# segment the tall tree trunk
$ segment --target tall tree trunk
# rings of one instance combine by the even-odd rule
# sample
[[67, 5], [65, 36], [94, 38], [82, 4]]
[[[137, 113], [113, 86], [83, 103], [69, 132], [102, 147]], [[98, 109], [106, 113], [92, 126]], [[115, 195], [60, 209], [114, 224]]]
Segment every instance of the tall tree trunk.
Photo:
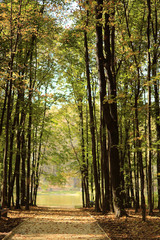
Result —
[[3, 122], [6, 109], [7, 102], [8, 92], [9, 82], [7, 78], [7, 80], [5, 90], [5, 99], [4, 100], [2, 112], [0, 126], [0, 136], [1, 136], [3, 129]]
[[[137, 151], [137, 161], [138, 165], [137, 166], [137, 175], [138, 173], [140, 171], [141, 188], [141, 202], [142, 214], [142, 218], [144, 222], [146, 218], [146, 209], [145, 204], [144, 187], [144, 178], [143, 163], [141, 147], [141, 143], [139, 130], [139, 126], [138, 111], [137, 101], [138, 99], [136, 95], [135, 100], [135, 114], [136, 130], [136, 146], [138, 150]], [[138, 176], [137, 176], [137, 180], [138, 180]]]
[[35, 171], [36, 161], [36, 157], [37, 149], [36, 151], [37, 145], [37, 125], [35, 128], [35, 132], [33, 132], [33, 146], [32, 161], [32, 167], [31, 182], [31, 204], [33, 207], [34, 203], [34, 192], [35, 176]]
[[101, 153], [101, 177], [102, 195], [102, 209], [103, 213], [105, 213], [110, 210], [109, 197], [109, 173], [108, 162], [108, 158], [106, 142], [106, 126], [103, 108], [103, 102], [106, 96], [106, 82], [104, 82], [104, 86], [102, 85], [100, 85], [100, 124], [100, 135]]
[[151, 215], [153, 211], [152, 200], [152, 161], [151, 142], [151, 88], [150, 84], [151, 76], [151, 59], [150, 46], [151, 48], [150, 41], [150, 32], [151, 14], [151, 4], [150, 0], [147, 0], [148, 12], [148, 24], [147, 31], [148, 49], [148, 85], [148, 185], [149, 183], [148, 190], [149, 190], [148, 194], [149, 214]]
[[[109, 140], [111, 145], [110, 148], [110, 160], [111, 176], [113, 191], [113, 201], [115, 213], [116, 217], [123, 215], [124, 211], [123, 210], [123, 205], [121, 197], [120, 176], [120, 163], [118, 147], [119, 143], [119, 139], [117, 119], [117, 106], [116, 102], [110, 104], [103, 98], [103, 111], [109, 135]], [[113, 96], [114, 102], [116, 95], [116, 85], [114, 69], [114, 63], [115, 65], [114, 58], [114, 28], [112, 29], [112, 33], [110, 33], [109, 22], [109, 15], [105, 13], [105, 50], [106, 54], [105, 65], [108, 77], [109, 85], [109, 96]], [[97, 60], [99, 76], [100, 84], [102, 90], [106, 89], [106, 81], [104, 71], [104, 58], [103, 51], [102, 24], [101, 24], [103, 5], [103, 0], [98, 0], [97, 3], [96, 14], [96, 18], [97, 22], [96, 24], [96, 28], [97, 44], [96, 42], [97, 50]], [[112, 55], [111, 53], [111, 49], [112, 47]], [[111, 40], [111, 45], [110, 43]]]
[[33, 85], [32, 72], [32, 61], [33, 51], [31, 51], [30, 60], [30, 76], [29, 93], [29, 100], [28, 98], [29, 106], [29, 111], [28, 128], [28, 145], [27, 162], [27, 184], [26, 201], [26, 210], [29, 210], [30, 198], [30, 170], [31, 148], [31, 133], [32, 129], [31, 131], [32, 125], [32, 95], [33, 91], [32, 89]]
[[31, 186], [31, 190], [32, 188], [34, 189], [30, 191], [32, 191], [33, 196], [32, 201], [33, 199], [33, 205], [36, 206], [36, 196], [37, 198], [36, 193], [37, 195], [36, 190], [36, 173], [37, 159], [38, 155], [37, 157], [38, 148], [37, 150], [38, 146], [38, 142], [37, 144], [38, 140], [38, 136], [37, 135], [38, 129], [37, 125], [35, 126], [34, 141], [33, 149], [34, 155], [33, 154], [34, 161], [34, 170], [32, 171], [33, 177], [32, 175], [32, 180], [30, 180], [34, 182], [30, 184], [34, 186]]
[[[26, 147], [25, 130], [25, 124], [26, 114], [25, 109], [26, 105], [24, 99], [24, 89], [21, 89], [21, 104], [22, 108], [21, 113], [21, 119], [20, 123], [21, 129], [21, 157], [22, 161], [21, 172], [21, 205], [24, 206], [25, 206], [26, 192], [26, 168], [25, 170], [26, 164]], [[24, 87], [26, 86], [22, 86], [22, 88]]]
[[86, 103], [86, 182], [87, 194], [86, 198], [88, 199], [89, 206], [88, 204], [87, 207], [90, 207], [90, 201], [89, 186], [89, 160], [88, 156], [89, 158], [88, 154], [89, 146], [88, 131], [88, 108]]
[[95, 207], [96, 211], [100, 211], [100, 188], [98, 178], [97, 166], [96, 155], [96, 147], [95, 130], [95, 125], [93, 113], [93, 106], [91, 94], [90, 76], [89, 67], [89, 63], [88, 46], [87, 37], [87, 33], [88, 32], [84, 31], [84, 41], [85, 53], [86, 71], [87, 80], [88, 98], [89, 105], [90, 119], [90, 128], [92, 139], [92, 149], [93, 165], [94, 173], [95, 191]]
[[[159, 117], [160, 113], [159, 98], [159, 81], [160, 80], [156, 79], [157, 74], [158, 62], [158, 51], [159, 47], [158, 40], [158, 31], [159, 31], [158, 27], [158, 23], [157, 6], [157, 1], [155, 1], [154, 12], [154, 21], [152, 21], [152, 32], [155, 46], [153, 51], [152, 70], [152, 75], [155, 79], [154, 89], [155, 107], [155, 118], [157, 137], [157, 142], [158, 142], [160, 141], [160, 124]], [[158, 197], [158, 208], [160, 212], [160, 153], [159, 148], [160, 150], [160, 144], [158, 143], [157, 146], [157, 179]]]
[[[148, 180], [148, 156], [147, 141], [147, 136], [148, 138], [147, 133], [147, 117], [148, 117], [146, 113], [145, 115], [145, 144], [146, 142], [145, 151], [145, 157], [146, 171], [146, 184], [147, 190], [146, 188], [147, 192], [147, 196], [149, 196], [149, 192], [148, 187], [149, 187]], [[147, 105], [146, 100], [146, 91], [144, 91], [144, 104]]]
[[[138, 186], [138, 175], [140, 170], [141, 188], [141, 201], [142, 213], [142, 217], [143, 221], [145, 221], [146, 213], [145, 201], [144, 192], [144, 178], [143, 163], [141, 147], [140, 133], [139, 128], [138, 108], [138, 102], [140, 91], [140, 69], [138, 60], [136, 54], [133, 55], [133, 56], [135, 64], [137, 71], [137, 82], [135, 82], [135, 106], [134, 104], [135, 112], [135, 127], [136, 135], [135, 133], [136, 141], [137, 155], [137, 188]], [[135, 53], [135, 47], [131, 39], [131, 33], [130, 31], [128, 18], [127, 11], [127, 7], [125, 1], [123, 0], [124, 10], [125, 17], [127, 30], [129, 39], [129, 45], [132, 50], [133, 53]], [[136, 195], [136, 209], [138, 206], [138, 200], [140, 199], [137, 199], [138, 195]], [[142, 30], [143, 29], [140, 29], [140, 33]], [[139, 46], [139, 50], [141, 47], [142, 46]]]
[[84, 188], [84, 181], [83, 172], [82, 175], [81, 181], [82, 193], [82, 202], [83, 208], [87, 207], [85, 205], [85, 199], [84, 194], [85, 196], [84, 191], [85, 193]]
[[19, 106], [18, 108], [18, 101], [17, 99], [16, 105], [15, 114], [11, 129], [10, 138], [10, 147], [9, 160], [9, 164], [8, 179], [8, 187], [9, 185], [8, 192], [8, 207], [12, 206], [11, 205], [11, 198], [13, 194], [13, 190], [12, 183], [13, 179], [12, 178], [12, 168], [13, 162], [12, 164], [13, 158], [13, 150], [14, 142], [15, 130], [17, 122], [18, 110]]
[[[96, 107], [96, 82], [93, 78], [92, 81], [91, 92], [93, 103], [93, 114], [94, 118], [95, 130], [96, 148], [96, 152], [97, 166], [98, 182], [100, 186], [101, 179], [100, 181], [101, 177], [101, 165], [100, 160], [101, 162], [100, 157], [99, 148], [100, 136], [97, 125], [99, 124], [97, 124]], [[101, 199], [101, 196], [100, 198], [100, 208], [102, 208]], [[100, 197], [101, 195], [101, 191], [102, 193], [101, 187], [100, 189]]]
[[18, 104], [17, 113], [17, 145], [16, 162], [16, 166], [15, 170], [16, 178], [16, 209], [19, 209], [20, 207], [20, 155], [21, 147], [20, 134], [21, 128], [20, 130], [19, 117], [20, 101], [20, 95], [19, 91], [21, 90], [18, 90], [18, 96], [17, 100]]
[[[13, 74], [11, 69], [10, 73], [10, 77], [9, 86], [8, 100], [7, 107], [7, 115], [6, 128], [5, 145], [4, 157], [3, 170], [3, 199], [2, 206], [7, 206], [7, 184], [8, 166], [8, 155], [9, 141], [10, 125], [11, 110], [12, 92], [12, 76]], [[11, 67], [10, 67], [12, 70], [13, 65], [12, 61], [11, 63]]]
[[[139, 208], [139, 172], [137, 160], [136, 156], [136, 152], [134, 150], [134, 158], [133, 156], [134, 164], [134, 171], [135, 187], [135, 213], [137, 213]], [[136, 151], [136, 125], [134, 120], [133, 128], [134, 144], [134, 148]]]
[[127, 148], [128, 150], [128, 162], [129, 170], [130, 184], [131, 198], [133, 205], [134, 208], [135, 206], [135, 198], [133, 184], [132, 170], [131, 161], [130, 152], [130, 148], [129, 143]]
[[21, 141], [21, 153], [22, 163], [21, 178], [21, 205], [24, 206], [25, 206], [26, 192], [26, 180], [25, 182], [26, 176], [26, 172], [25, 168], [26, 166], [26, 146], [25, 133], [23, 128], [22, 132]]
[[82, 176], [84, 189], [85, 195], [85, 206], [88, 207], [89, 207], [89, 197], [87, 185], [87, 168], [85, 160], [85, 151], [84, 134], [84, 127], [83, 116], [83, 112], [82, 99], [79, 99], [78, 107], [79, 111], [80, 122], [81, 134], [81, 140], [82, 162]]
[[[19, 41], [20, 31], [20, 27], [19, 22], [18, 22], [16, 36], [15, 44], [13, 47], [13, 39], [14, 35], [13, 28], [13, 19], [12, 12], [13, 14], [12, 4], [12, 0], [11, 1], [11, 11], [10, 26], [11, 38], [10, 47], [11, 53], [10, 60], [8, 68], [8, 79], [7, 79], [9, 86], [8, 96], [7, 111], [6, 131], [5, 149], [4, 154], [4, 162], [3, 167], [4, 165], [3, 174], [3, 200], [2, 205], [5, 206], [7, 205], [7, 178], [8, 170], [7, 172], [8, 164], [8, 157], [9, 139], [10, 121], [11, 113], [12, 97], [13, 75], [13, 67], [15, 55], [17, 51], [17, 46]], [[21, 13], [21, 7], [22, 3], [21, 0], [20, 1], [19, 5], [19, 9], [18, 16], [20, 17]], [[18, 20], [19, 21], [20, 18], [18, 18]]]
[[[119, 130], [120, 128], [119, 132], [120, 137], [119, 142], [120, 140], [120, 147], [124, 145], [123, 149], [122, 147], [120, 149], [120, 177], [122, 189], [122, 198], [124, 199], [123, 202], [127, 201], [126, 200], [125, 184], [126, 182], [124, 178], [125, 170], [125, 162], [126, 146], [125, 144], [126, 140], [126, 135], [122, 136], [124, 135], [122, 133], [123, 129], [122, 125], [125, 125], [125, 127], [126, 129], [126, 124], [124, 124], [124, 123], [122, 119], [122, 114], [119, 120]], [[125, 141], [124, 139], [124, 144], [123, 141], [123, 137], [124, 137]], [[124, 117], [125, 119], [125, 116]]]

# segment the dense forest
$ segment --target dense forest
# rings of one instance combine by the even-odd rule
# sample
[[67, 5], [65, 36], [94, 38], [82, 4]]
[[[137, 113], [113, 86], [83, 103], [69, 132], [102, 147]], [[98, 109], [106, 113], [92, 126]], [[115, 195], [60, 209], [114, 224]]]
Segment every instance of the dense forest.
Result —
[[1, 199], [2, 207], [10, 207], [14, 205], [17, 209], [24, 205], [28, 210], [30, 205], [36, 205], [36, 200], [42, 164], [55, 164], [58, 172], [57, 179], [53, 174], [50, 178], [63, 183], [65, 176], [61, 173], [61, 169], [64, 164], [67, 170], [80, 172], [82, 187], [83, 207], [89, 207], [95, 203], [95, 210], [105, 212], [114, 210], [116, 216], [127, 214], [124, 208], [142, 209], [142, 219], [145, 220], [147, 207], [152, 215], [154, 207], [160, 209], [160, 108], [159, 91], [160, 21], [160, 2], [156, 0], [81, 0], [77, 1], [21, 0], [1, 0], [0, 5], [0, 135], [0, 167]]

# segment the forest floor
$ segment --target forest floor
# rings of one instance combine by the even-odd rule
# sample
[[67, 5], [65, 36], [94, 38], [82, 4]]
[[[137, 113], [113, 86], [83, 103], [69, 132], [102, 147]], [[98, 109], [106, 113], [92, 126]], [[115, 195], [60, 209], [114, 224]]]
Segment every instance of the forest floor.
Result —
[[107, 234], [110, 239], [115, 240], [119, 240], [123, 239], [130, 240], [140, 240], [138, 239], [149, 240], [153, 239], [155, 240], [160, 239], [160, 213], [158, 210], [154, 210], [153, 216], [149, 216], [147, 211], [146, 221], [144, 223], [142, 220], [141, 211], [137, 212], [136, 214], [134, 209], [126, 209], [128, 216], [129, 217], [126, 217], [116, 218], [114, 214], [113, 213], [109, 213], [105, 215], [102, 215], [102, 213], [97, 213], [91, 209], [92, 210], [89, 210], [94, 217], [98, 222], [101, 227]]
[[[126, 210], [130, 217], [115, 218], [114, 213], [109, 213], [103, 216], [101, 213], [97, 213], [91, 209], [60, 209], [43, 207], [31, 207], [30, 211], [25, 211], [24, 209], [18, 210], [9, 210], [8, 218], [0, 218], [0, 239], [20, 239], [35, 239], [39, 240], [44, 239], [90, 239], [90, 240], [97, 239], [101, 240], [106, 239], [118, 240], [125, 239], [129, 240], [131, 239], [135, 240], [142, 239], [147, 240], [156, 239], [160, 239], [160, 214], [158, 211], [154, 211], [154, 216], [147, 216], [146, 222], [142, 222], [140, 212], [135, 215], [134, 210], [130, 209]], [[106, 234], [102, 231], [104, 230]]]

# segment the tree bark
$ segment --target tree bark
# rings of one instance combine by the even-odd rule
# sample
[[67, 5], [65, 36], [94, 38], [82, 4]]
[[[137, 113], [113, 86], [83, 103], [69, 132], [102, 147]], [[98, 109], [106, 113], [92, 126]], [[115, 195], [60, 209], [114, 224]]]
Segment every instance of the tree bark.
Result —
[[88, 98], [89, 107], [90, 117], [90, 128], [92, 139], [92, 150], [93, 164], [94, 174], [95, 192], [95, 207], [96, 211], [100, 211], [100, 188], [98, 180], [97, 164], [96, 157], [96, 146], [95, 129], [95, 125], [93, 113], [93, 106], [91, 94], [90, 78], [89, 65], [88, 45], [87, 38], [87, 33], [88, 32], [84, 31], [84, 40], [85, 54], [86, 72], [87, 80]]
[[5, 93], [5, 97], [3, 105], [2, 113], [1, 117], [0, 130], [0, 136], [1, 136], [3, 129], [3, 122], [6, 109], [7, 102], [8, 92], [9, 83], [8, 78], [6, 82]]
[[83, 106], [82, 99], [79, 99], [78, 104], [79, 113], [80, 121], [81, 137], [81, 143], [82, 159], [82, 174], [83, 184], [85, 196], [85, 206], [88, 207], [89, 207], [89, 193], [87, 185], [87, 179], [88, 177], [87, 172], [87, 168], [85, 160], [85, 149], [84, 134], [84, 130], [83, 113]]
[[86, 103], [86, 182], [87, 194], [86, 198], [88, 199], [88, 203], [87, 207], [90, 207], [90, 200], [89, 185], [89, 161], [88, 156], [89, 158], [88, 154], [89, 146], [88, 131], [88, 108]]
[[[119, 143], [119, 137], [117, 119], [117, 105], [115, 100], [116, 94], [116, 83], [115, 79], [114, 52], [114, 33], [115, 29], [113, 28], [110, 34], [109, 21], [109, 14], [105, 14], [105, 37], [104, 35], [105, 43], [105, 50], [106, 54], [105, 65], [104, 63], [102, 29], [102, 25], [100, 22], [102, 18], [103, 0], [97, 0], [96, 17], [97, 22], [96, 25], [96, 32], [97, 44], [96, 42], [97, 50], [97, 60], [99, 76], [100, 83], [101, 89], [106, 89], [106, 82], [104, 70], [104, 64], [106, 69], [109, 83], [109, 93], [110, 97], [112, 96], [113, 101], [110, 105], [105, 98], [102, 100], [103, 104], [103, 110], [106, 123], [109, 135], [110, 149], [110, 159], [111, 177], [113, 192], [113, 202], [115, 214], [118, 217], [124, 215], [123, 205], [121, 197], [120, 174], [120, 163], [118, 147]], [[111, 49], [112, 47], [112, 55], [111, 53]]]
[[31, 131], [32, 125], [32, 99], [33, 89], [32, 91], [33, 85], [33, 81], [32, 76], [33, 78], [32, 69], [32, 64], [33, 50], [33, 46], [32, 49], [30, 57], [30, 76], [29, 93], [29, 100], [28, 98], [29, 111], [28, 128], [28, 145], [27, 162], [27, 184], [26, 201], [26, 207], [25, 205], [26, 210], [29, 210], [30, 198], [30, 170], [31, 148], [31, 133], [32, 129]]
[[[157, 6], [157, 1], [155, 1], [154, 12], [154, 20], [152, 20], [152, 32], [155, 46], [153, 51], [152, 70], [152, 75], [155, 79], [156, 77], [157, 75], [158, 61], [158, 52], [159, 48], [158, 39], [158, 31], [159, 31], [158, 27], [158, 23]], [[154, 112], [155, 110], [155, 120], [157, 136], [157, 142], [158, 142], [160, 141], [160, 124], [159, 117], [160, 113], [159, 100], [159, 81], [160, 80], [156, 79], [155, 80], [154, 89], [155, 107]], [[160, 150], [160, 144], [158, 143], [157, 146], [157, 179], [158, 197], [158, 208], [160, 212], [160, 153], [159, 148]]]
[[148, 74], [147, 78], [148, 82], [148, 113], [147, 111], [148, 119], [148, 191], [149, 189], [148, 195], [149, 213], [151, 215], [153, 211], [152, 198], [152, 160], [151, 143], [151, 87], [150, 83], [151, 77], [151, 59], [150, 46], [151, 48], [150, 39], [150, 32], [151, 14], [151, 4], [150, 0], [147, 0], [148, 12], [148, 22], [147, 31], [148, 49]]
[[15, 170], [16, 178], [16, 209], [19, 209], [20, 207], [20, 153], [21, 149], [20, 134], [21, 129], [20, 128], [19, 121], [19, 117], [20, 101], [20, 95], [19, 91], [21, 90], [18, 90], [18, 96], [17, 101], [18, 101], [17, 118], [17, 144], [16, 161], [16, 166]]

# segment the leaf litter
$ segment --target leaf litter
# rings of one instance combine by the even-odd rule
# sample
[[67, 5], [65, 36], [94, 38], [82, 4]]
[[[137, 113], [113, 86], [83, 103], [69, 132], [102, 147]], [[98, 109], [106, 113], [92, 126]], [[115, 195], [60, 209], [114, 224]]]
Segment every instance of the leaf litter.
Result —
[[[155, 210], [153, 216], [147, 216], [146, 222], [143, 222], [141, 216], [141, 211], [135, 214], [133, 209], [128, 209], [129, 217], [116, 218], [113, 213], [108, 213], [104, 215], [101, 213], [97, 213], [92, 209], [82, 209], [78, 210], [72, 209], [59, 209], [40, 207], [31, 207], [29, 212], [23, 208], [19, 210], [10, 209], [7, 218], [0, 218], [0, 239], [2, 239], [13, 229], [25, 220], [27, 220], [27, 226], [34, 227], [33, 233], [39, 238], [33, 238], [38, 240], [42, 239], [92, 239], [108, 239], [98, 232], [97, 235], [95, 228], [96, 221], [100, 226], [106, 233], [110, 239], [117, 240], [125, 239], [130, 240], [135, 240], [142, 239], [147, 240], [156, 239], [160, 239], [160, 213]], [[28, 227], [23, 229], [23, 238], [19, 232], [16, 239], [25, 239], [29, 239]], [[53, 231], [52, 227], [53, 223], [57, 233], [56, 235], [54, 231], [54, 238], [53, 237]], [[93, 219], [87, 217], [89, 212], [93, 217]], [[83, 228], [83, 224], [85, 224], [85, 228]], [[46, 229], [48, 225], [50, 229]], [[39, 236], [36, 234], [41, 233]]]

